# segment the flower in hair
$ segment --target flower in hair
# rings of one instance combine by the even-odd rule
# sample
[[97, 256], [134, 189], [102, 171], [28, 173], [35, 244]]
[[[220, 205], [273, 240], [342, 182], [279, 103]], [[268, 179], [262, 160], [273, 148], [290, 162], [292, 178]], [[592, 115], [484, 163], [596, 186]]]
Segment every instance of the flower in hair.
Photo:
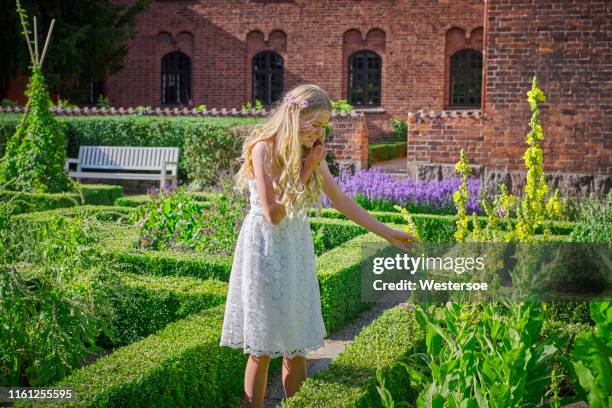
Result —
[[290, 96], [286, 96], [284, 99], [285, 103], [291, 107], [300, 106], [298, 107], [304, 108], [308, 107], [309, 104], [307, 100], [298, 100], [297, 98]]

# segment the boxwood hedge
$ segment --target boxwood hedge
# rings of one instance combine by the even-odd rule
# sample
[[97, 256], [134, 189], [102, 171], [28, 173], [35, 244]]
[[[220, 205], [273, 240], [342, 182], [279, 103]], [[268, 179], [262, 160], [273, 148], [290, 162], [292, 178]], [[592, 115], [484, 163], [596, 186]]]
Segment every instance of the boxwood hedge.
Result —
[[[423, 239], [429, 242], [443, 242], [454, 241], [453, 235], [455, 230], [455, 215], [440, 215], [421, 213], [412, 213], [413, 219], [423, 234]], [[381, 222], [388, 223], [404, 224], [406, 223], [402, 215], [398, 212], [372, 211], [367, 211], [373, 216]], [[552, 222], [551, 229], [552, 235], [569, 235], [575, 227], [577, 223], [562, 221]], [[309, 215], [316, 215], [325, 218], [348, 219], [342, 213], [332, 208], [326, 208], [317, 213], [313, 210], [310, 210]], [[486, 217], [478, 217], [482, 227], [486, 226]], [[539, 234], [543, 233], [543, 229], [540, 225], [535, 232]], [[473, 226], [470, 218], [467, 227], [471, 230]], [[503, 221], [501, 225], [503, 229], [505, 225]], [[513, 218], [511, 222], [516, 222]]]
[[115, 313], [111, 333], [111, 339], [104, 336], [100, 339], [100, 344], [115, 347], [132, 343], [161, 329], [168, 324], [205, 309], [225, 303], [227, 291], [227, 283], [214, 280], [204, 280], [187, 277], [162, 277], [147, 275], [137, 275], [126, 273], [117, 273], [122, 286], [115, 291], [116, 296], [113, 303]]
[[381, 408], [382, 404], [377, 390], [376, 369], [381, 368], [385, 381], [385, 385], [396, 401], [414, 401], [416, 394], [411, 388], [406, 370], [400, 363], [413, 351], [412, 346], [423, 341], [424, 335], [413, 316], [408, 314], [399, 306], [386, 311], [378, 318], [361, 332], [347, 348], [322, 371], [307, 379], [298, 393], [281, 405], [286, 408], [310, 407], [314, 408], [369, 407]]
[[[15, 206], [14, 214], [30, 212], [50, 210], [60, 208], [69, 207], [82, 204], [80, 195], [77, 193], [29, 193], [4, 190], [0, 192], [0, 200], [5, 201], [12, 199]], [[123, 196], [123, 190], [122, 186], [115, 185], [93, 184], [81, 184], [85, 204], [96, 205], [113, 205], [118, 198]]]
[[117, 349], [93, 363], [78, 370], [52, 386], [74, 388], [78, 401], [64, 404], [62, 406], [93, 407], [236, 407], [242, 397], [244, 370], [247, 356], [242, 350], [219, 346], [224, 309], [223, 304], [169, 324], [164, 329], [142, 340]]
[[[231, 129], [247, 128], [261, 121], [261, 118], [219, 117], [173, 117], [134, 115], [121, 115], [119, 116], [57, 116], [58, 121], [64, 125], [68, 142], [67, 152], [68, 157], [77, 158], [79, 146], [87, 145], [96, 146], [141, 146], [178, 147], [180, 151], [178, 167], [178, 175], [181, 180], [200, 178], [211, 182], [217, 171], [226, 170], [230, 167], [232, 161], [239, 155], [241, 144], [236, 132]], [[20, 115], [13, 114], [0, 115], [0, 153], [4, 154], [7, 139], [15, 130]]]
[[[342, 327], [352, 319], [360, 312], [371, 307], [371, 303], [361, 301], [361, 270], [362, 258], [361, 247], [366, 243], [385, 243], [385, 240], [372, 233], [368, 233], [350, 240], [327, 252], [317, 257], [317, 273], [320, 285], [322, 312], [327, 332], [332, 332]], [[390, 225], [392, 227], [397, 228], [402, 226]]]
[[[151, 196], [144, 194], [136, 195], [124, 197], [120, 197], [115, 201], [114, 205], [122, 206], [137, 207], [151, 201]], [[190, 192], [189, 195], [193, 197], [195, 200], [203, 202], [209, 202], [213, 200], [218, 198], [218, 195], [212, 192]]]

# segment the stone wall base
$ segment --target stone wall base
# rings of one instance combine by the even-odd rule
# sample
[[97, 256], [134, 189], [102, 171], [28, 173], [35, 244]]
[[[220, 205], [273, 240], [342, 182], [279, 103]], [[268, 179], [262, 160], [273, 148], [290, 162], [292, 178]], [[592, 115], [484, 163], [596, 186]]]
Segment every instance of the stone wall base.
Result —
[[[602, 196], [607, 194], [612, 187], [612, 174], [565, 173], [559, 172], [546, 173], [546, 178], [550, 191], [554, 191], [558, 187], [562, 195], [585, 197], [592, 193]], [[504, 181], [509, 191], [516, 195], [523, 193], [526, 177], [526, 171], [512, 171], [496, 169], [490, 169], [483, 166], [473, 165], [471, 176], [479, 178], [485, 187], [491, 191], [495, 191], [496, 186]], [[458, 176], [455, 170], [455, 164], [423, 163], [416, 163], [410, 162], [408, 166], [408, 175], [418, 180], [440, 180]]]

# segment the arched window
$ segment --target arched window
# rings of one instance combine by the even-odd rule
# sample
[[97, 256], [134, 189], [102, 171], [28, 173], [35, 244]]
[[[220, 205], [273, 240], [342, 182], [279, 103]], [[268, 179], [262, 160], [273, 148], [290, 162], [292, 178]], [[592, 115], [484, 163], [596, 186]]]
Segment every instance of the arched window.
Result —
[[464, 49], [456, 53], [451, 56], [450, 65], [451, 76], [450, 81], [450, 106], [481, 106], [482, 76], [482, 55], [479, 51], [471, 49]]
[[349, 70], [348, 91], [349, 103], [354, 106], [371, 107], [376, 106], [380, 106], [381, 96], [381, 59], [379, 55], [371, 51], [360, 51], [349, 56]]
[[275, 52], [268, 51], [262, 52], [255, 55], [252, 60], [252, 76], [253, 80], [252, 95], [252, 103], [254, 104], [256, 99], [260, 100], [264, 106], [270, 106], [272, 103], [280, 98], [283, 92], [284, 84], [284, 75], [283, 60], [282, 56]]
[[190, 57], [183, 53], [177, 51], [168, 54], [162, 58], [161, 75], [161, 101], [162, 105], [168, 105], [187, 104], [191, 96], [191, 61]]

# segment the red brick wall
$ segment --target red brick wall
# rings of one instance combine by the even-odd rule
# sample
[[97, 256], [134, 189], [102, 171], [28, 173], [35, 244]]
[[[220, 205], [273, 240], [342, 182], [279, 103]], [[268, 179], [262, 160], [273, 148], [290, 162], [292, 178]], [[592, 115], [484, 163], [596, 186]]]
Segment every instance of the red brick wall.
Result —
[[[370, 1], [297, 1], [291, 2], [237, 1], [235, 7], [228, 7], [225, 1], [152, 1], [147, 10], [137, 17], [138, 38], [131, 42], [124, 69], [108, 80], [109, 99], [113, 106], [160, 105], [160, 59], [167, 51], [180, 50], [191, 56], [193, 69], [192, 86], [194, 103], [219, 108], [241, 107], [251, 96], [251, 58], [257, 51], [272, 50], [280, 53], [285, 63], [285, 90], [305, 82], [313, 82], [323, 87], [334, 100], [347, 99], [348, 56], [353, 51], [367, 49], [378, 52], [382, 60], [382, 104], [387, 116], [365, 114], [372, 134], [375, 138], [389, 131], [388, 117], [392, 116], [407, 119], [407, 111], [443, 109], [446, 99], [447, 32], [456, 26], [468, 35], [483, 26], [483, 3], [477, 0], [424, 2]], [[190, 33], [194, 41], [188, 48], [178, 40], [182, 32]], [[115, 4], [131, 4], [134, 0], [114, 0]], [[472, 35], [471, 43], [478, 48], [478, 35]]]
[[358, 170], [367, 168], [368, 162], [368, 129], [366, 125], [364, 114], [353, 113], [349, 115], [342, 115], [334, 114], [332, 119], [333, 129], [332, 136], [326, 142], [326, 148], [328, 153], [332, 153], [335, 157], [336, 161], [347, 166], [353, 165], [353, 170]]
[[612, 174], [612, 27], [612, 3], [605, 0], [583, 0], [569, 1], [547, 0], [490, 0], [488, 7], [487, 67], [485, 112], [492, 118], [483, 125], [484, 144], [495, 147], [487, 161], [496, 168], [518, 169], [524, 166], [522, 156], [526, 146], [524, 141], [529, 128], [531, 114], [525, 93], [530, 89], [532, 77], [537, 74], [540, 86], [547, 97], [547, 103], [541, 105], [541, 121], [545, 137], [543, 144], [545, 170], [583, 173]]

